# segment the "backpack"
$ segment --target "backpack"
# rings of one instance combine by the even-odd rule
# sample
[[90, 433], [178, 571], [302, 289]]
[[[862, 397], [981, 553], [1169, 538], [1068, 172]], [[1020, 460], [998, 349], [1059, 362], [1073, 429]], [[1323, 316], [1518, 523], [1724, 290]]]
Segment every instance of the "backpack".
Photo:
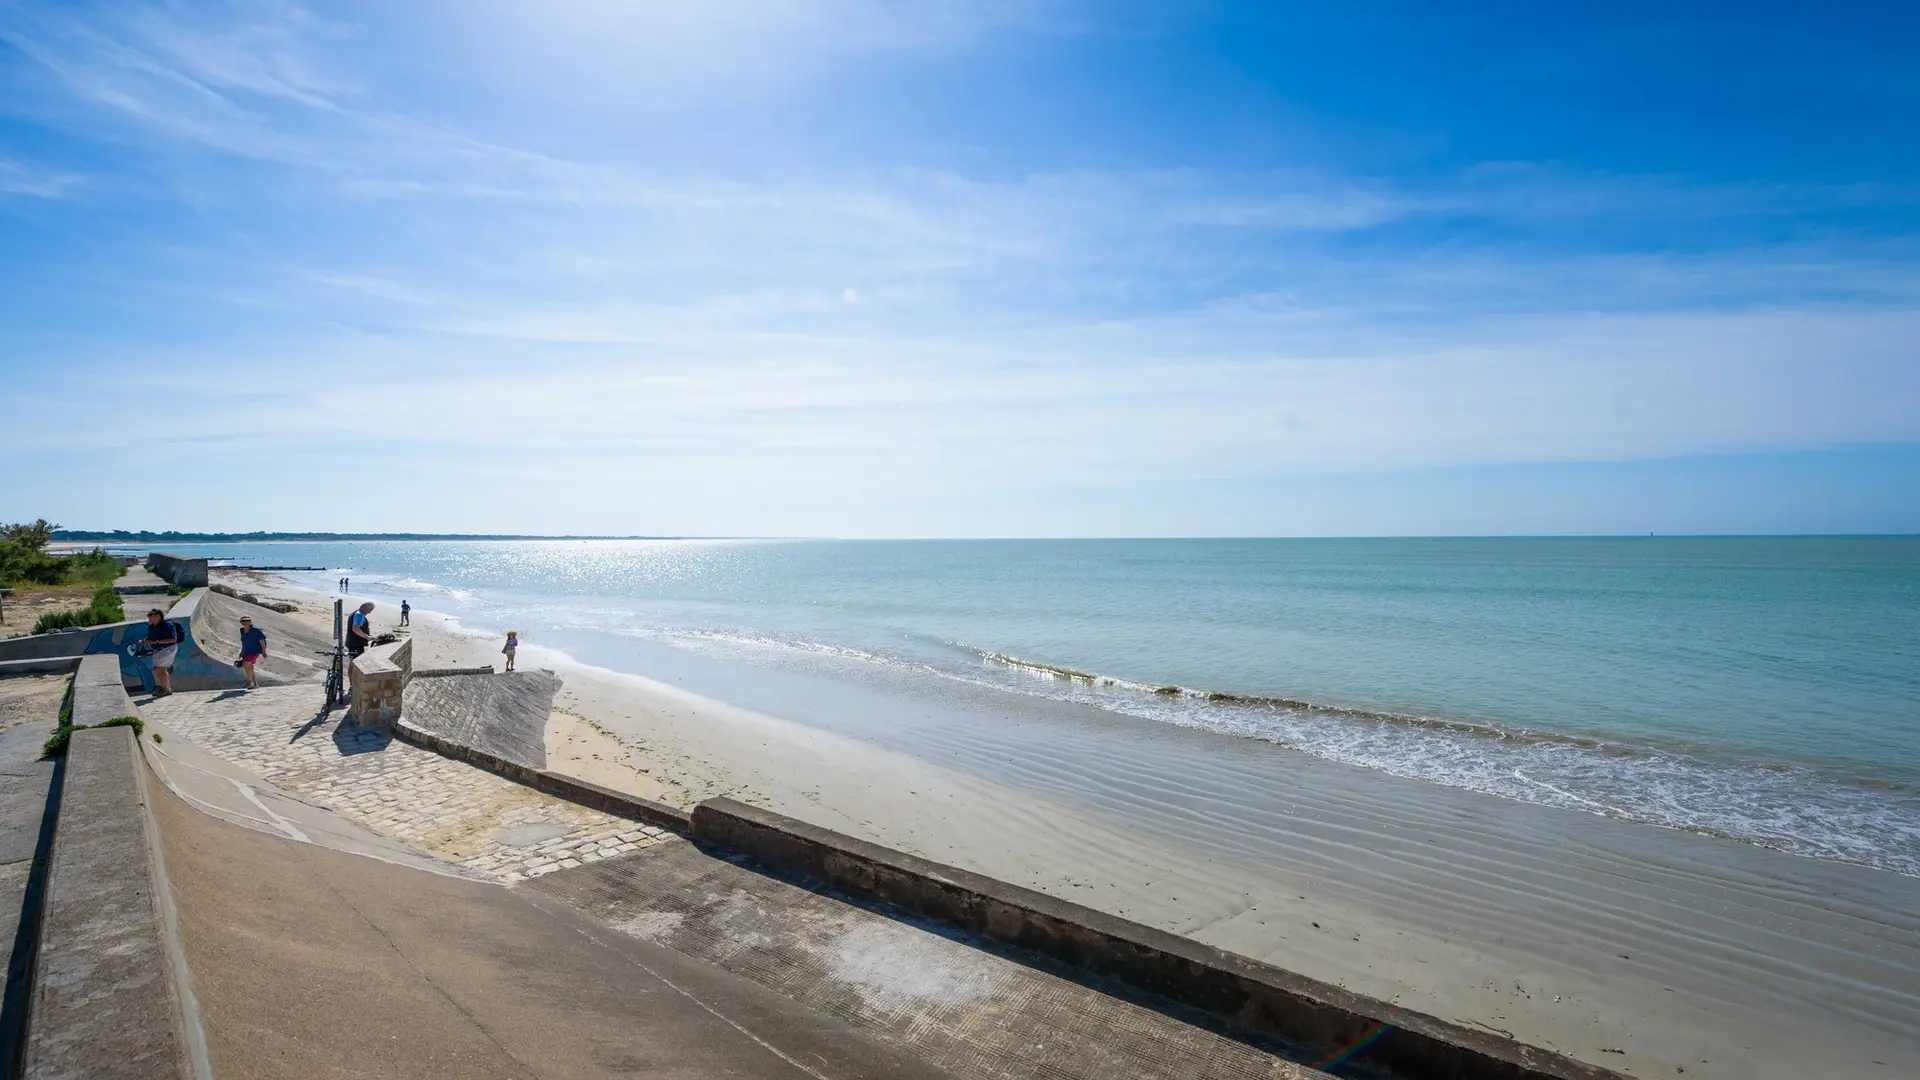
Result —
[[169, 620], [169, 624], [174, 638], [176, 646], [184, 646], [187, 641], [187, 633], [184, 625], [177, 621]]

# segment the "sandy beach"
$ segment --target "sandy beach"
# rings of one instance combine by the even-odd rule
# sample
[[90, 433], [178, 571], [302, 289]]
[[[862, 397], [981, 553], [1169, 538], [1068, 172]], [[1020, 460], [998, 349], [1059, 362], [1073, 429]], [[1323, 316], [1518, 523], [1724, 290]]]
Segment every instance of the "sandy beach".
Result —
[[[725, 794], [845, 832], [1085, 903], [1447, 1019], [1494, 1030], [1639, 1077], [1890, 1077], [1920, 1074], [1920, 879], [1435, 785], [1324, 761], [1268, 744], [1142, 721], [1066, 716], [994, 738], [923, 724], [909, 752], [720, 702], [644, 676], [588, 667], [530, 641], [520, 648], [519, 666], [552, 668], [565, 679], [547, 735], [551, 767], [682, 807]], [[416, 606], [411, 627], [417, 667], [500, 663], [499, 640]], [[323, 598], [262, 575], [232, 575], [235, 585], [302, 604], [301, 617], [325, 621]], [[374, 623], [391, 629], [396, 615], [383, 604]]]

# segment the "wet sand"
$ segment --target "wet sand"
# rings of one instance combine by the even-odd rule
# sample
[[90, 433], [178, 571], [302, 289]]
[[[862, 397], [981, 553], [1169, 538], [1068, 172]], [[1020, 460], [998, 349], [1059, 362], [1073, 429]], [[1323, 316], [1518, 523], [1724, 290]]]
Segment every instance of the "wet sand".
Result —
[[[925, 717], [864, 739], [722, 703], [653, 679], [588, 667], [529, 643], [519, 664], [557, 669], [566, 680], [548, 736], [553, 767], [683, 806], [723, 793], [856, 835], [1072, 899], [1449, 1019], [1498, 1031], [1633, 1075], [1669, 1077], [1894, 1077], [1920, 1074], [1920, 879], [1412, 781], [1323, 761], [1276, 746], [1101, 714], [1044, 716], [1009, 725], [964, 727]], [[498, 642], [416, 609], [415, 663], [425, 666], [499, 662]]]

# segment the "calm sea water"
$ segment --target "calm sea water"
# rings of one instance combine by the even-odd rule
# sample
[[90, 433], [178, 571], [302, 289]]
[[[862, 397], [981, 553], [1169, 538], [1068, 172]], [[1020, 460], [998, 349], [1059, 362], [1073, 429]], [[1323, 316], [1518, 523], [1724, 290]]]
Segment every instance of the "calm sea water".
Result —
[[597, 663], [632, 654], [606, 644], [637, 639], [750, 665], [807, 666], [836, 679], [967, 683], [1003, 689], [1010, 713], [1025, 699], [1057, 698], [1172, 724], [1200, 727], [1431, 782], [1705, 832], [1920, 875], [1920, 539], [1643, 539], [887, 542], [761, 541], [341, 543], [197, 546], [193, 552], [249, 562], [341, 568], [291, 578], [322, 590], [350, 571], [355, 591], [451, 612], [480, 629], [518, 628], [527, 640], [592, 652]]

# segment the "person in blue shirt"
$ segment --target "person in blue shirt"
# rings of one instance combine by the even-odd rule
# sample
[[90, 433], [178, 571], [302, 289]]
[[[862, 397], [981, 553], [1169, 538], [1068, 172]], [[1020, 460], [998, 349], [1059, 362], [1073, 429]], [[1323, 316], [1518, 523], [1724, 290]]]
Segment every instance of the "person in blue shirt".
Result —
[[255, 665], [266, 653], [266, 636], [263, 631], [254, 627], [249, 616], [240, 619], [240, 665], [245, 673], [247, 690], [258, 688]]
[[371, 644], [372, 636], [369, 616], [376, 606], [373, 602], [365, 602], [349, 617], [346, 633], [346, 649], [350, 656], [358, 656]]

